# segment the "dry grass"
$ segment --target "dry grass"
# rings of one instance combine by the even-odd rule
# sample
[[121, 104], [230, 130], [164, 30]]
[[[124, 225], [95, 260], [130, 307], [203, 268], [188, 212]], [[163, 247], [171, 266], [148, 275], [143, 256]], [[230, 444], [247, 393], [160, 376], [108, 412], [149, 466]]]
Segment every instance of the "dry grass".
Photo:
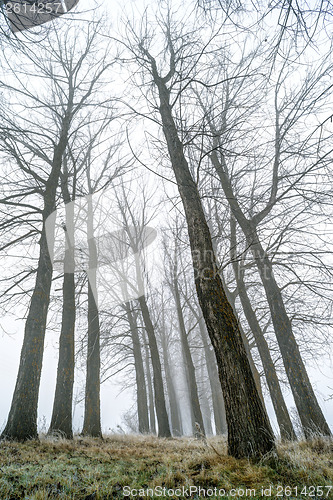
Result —
[[[29, 499], [37, 500], [50, 498], [69, 499], [94, 499], [123, 498], [123, 486], [139, 489], [160, 487], [170, 488], [195, 486], [205, 488], [223, 488], [227, 492], [233, 489], [256, 489], [256, 495], [252, 494], [251, 498], [264, 498], [260, 489], [272, 487], [272, 498], [279, 492], [278, 485], [293, 487], [291, 498], [311, 498], [333, 498], [333, 489], [324, 488], [322, 496], [319, 490], [304, 490], [304, 487], [333, 485], [333, 441], [317, 438], [307, 442], [279, 444], [277, 456], [266, 457], [259, 463], [252, 463], [247, 460], [237, 460], [226, 456], [226, 444], [224, 438], [214, 438], [206, 442], [190, 438], [160, 439], [150, 436], [138, 436], [110, 435], [103, 440], [76, 437], [73, 441], [46, 438], [21, 444], [9, 442], [0, 443], [0, 500]], [[203, 498], [203, 495], [193, 495], [192, 498]], [[242, 498], [236, 493], [232, 498]], [[174, 495], [168, 498], [180, 498]], [[135, 498], [146, 498], [139, 495]]]

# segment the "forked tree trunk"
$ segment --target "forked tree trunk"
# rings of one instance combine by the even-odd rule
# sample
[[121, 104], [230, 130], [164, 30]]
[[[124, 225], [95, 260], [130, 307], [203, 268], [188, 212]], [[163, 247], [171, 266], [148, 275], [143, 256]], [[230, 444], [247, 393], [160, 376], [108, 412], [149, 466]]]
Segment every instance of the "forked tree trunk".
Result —
[[155, 60], [144, 50], [145, 56], [150, 59], [153, 79], [159, 94], [159, 110], [170, 157], [185, 212], [192, 254], [196, 288], [200, 305], [215, 352], [224, 397], [228, 427], [228, 453], [236, 458], [249, 457], [259, 457], [275, 449], [274, 436], [265, 410], [258, 393], [244, 347], [236, 318], [226, 297], [218, 271], [210, 233], [204, 214], [198, 189], [192, 178], [172, 114], [172, 107], [170, 101], [170, 92], [166, 85], [166, 79], [159, 76]]
[[153, 368], [153, 380], [156, 412], [158, 425], [158, 433], [159, 437], [170, 437], [171, 435], [165, 401], [162, 373], [160, 359], [156, 339], [154, 328], [151, 319], [145, 296], [140, 296], [138, 300], [139, 302], [145, 327], [147, 333]]
[[293, 440], [297, 439], [283, 395], [268, 345], [251, 304], [246, 288], [241, 268], [237, 260], [237, 250], [236, 227], [235, 221], [232, 217], [231, 222], [231, 234], [230, 245], [231, 249], [230, 254], [237, 286], [239, 296], [244, 313], [255, 340], [262, 363], [268, 387], [276, 416], [279, 427], [282, 440]]
[[134, 316], [130, 302], [126, 302], [124, 305], [130, 329], [132, 340], [135, 371], [136, 378], [137, 398], [137, 408], [138, 418], [139, 432], [144, 434], [149, 432], [149, 422], [148, 409], [147, 392], [144, 369], [140, 340], [138, 332], [138, 327], [135, 316]]
[[18, 374], [7, 423], [0, 438], [22, 441], [33, 438], [38, 438], [37, 427], [37, 416], [38, 398], [42, 366], [46, 325], [52, 279], [52, 265], [48, 245], [52, 239], [52, 234], [46, 234], [46, 222], [48, 218], [55, 210], [56, 193], [62, 164], [62, 158], [66, 148], [68, 131], [70, 121], [67, 116], [63, 122], [63, 126], [58, 145], [55, 147], [51, 171], [47, 182], [44, 196], [43, 225], [39, 244], [40, 250], [35, 285], [25, 326], [25, 330]]

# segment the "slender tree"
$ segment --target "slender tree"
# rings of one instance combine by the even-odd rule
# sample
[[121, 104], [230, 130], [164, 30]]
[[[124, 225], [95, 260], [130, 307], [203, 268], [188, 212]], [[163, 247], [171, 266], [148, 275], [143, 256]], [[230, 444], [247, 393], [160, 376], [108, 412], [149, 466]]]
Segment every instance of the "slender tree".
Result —
[[87, 197], [87, 222], [88, 262], [88, 324], [87, 347], [86, 377], [85, 398], [85, 408], [82, 435], [98, 437], [102, 436], [100, 412], [100, 325], [98, 303], [97, 280], [97, 272], [98, 260], [97, 247], [94, 234], [94, 210], [92, 196], [91, 174], [90, 169], [87, 170], [89, 194]]
[[61, 180], [62, 195], [65, 203], [66, 222], [63, 228], [65, 233], [66, 245], [64, 261], [63, 298], [62, 312], [61, 331], [59, 343], [59, 358], [57, 372], [57, 380], [51, 421], [49, 430], [49, 434], [58, 433], [68, 439], [73, 439], [72, 420], [73, 390], [74, 380], [75, 336], [76, 303], [75, 290], [75, 281], [74, 270], [75, 266], [74, 245], [74, 207], [69, 190], [68, 181], [68, 169], [64, 161], [64, 174]]
[[236, 223], [231, 217], [231, 231], [230, 246], [231, 260], [233, 267], [238, 293], [244, 313], [250, 327], [256, 343], [262, 363], [268, 387], [280, 430], [282, 440], [289, 439], [296, 439], [296, 435], [289, 414], [281, 389], [272, 357], [266, 340], [251, 304], [247, 291], [244, 279], [244, 270], [240, 268], [237, 252]]
[[162, 317], [161, 321], [160, 332], [163, 356], [163, 361], [167, 391], [168, 395], [170, 412], [170, 423], [173, 436], [181, 436], [183, 432], [180, 408], [179, 396], [177, 395], [172, 367], [174, 366], [173, 358], [170, 354], [170, 342], [168, 342], [168, 337], [166, 329], [165, 310], [165, 302], [161, 313]]
[[178, 285], [177, 258], [174, 259], [173, 280], [172, 289], [174, 297], [178, 319], [181, 343], [186, 376], [187, 384], [191, 406], [192, 414], [192, 427], [194, 435], [200, 437], [205, 434], [205, 429], [200, 405], [196, 377], [196, 372], [191, 353], [187, 335], [183, 313]]
[[200, 365], [200, 377], [199, 382], [201, 389], [199, 393], [205, 430], [205, 433], [209, 436], [213, 435], [212, 420], [212, 415], [209, 398], [209, 391], [207, 391], [207, 379], [205, 371], [206, 362], [205, 364], [205, 355], [204, 351], [199, 351], [200, 355], [201, 355], [201, 359], [199, 359]]
[[209, 339], [206, 332], [205, 324], [202, 317], [197, 316], [198, 320], [200, 334], [204, 347], [205, 358], [206, 364], [212, 396], [213, 414], [214, 415], [215, 431], [217, 435], [223, 434], [227, 434], [227, 426], [224, 401], [219, 380], [216, 359], [214, 353], [211, 349]]
[[146, 338], [146, 334], [144, 331], [143, 335], [144, 339], [145, 366], [146, 378], [147, 382], [148, 396], [149, 421], [150, 432], [153, 434], [156, 434], [156, 427], [155, 410], [154, 397], [152, 377], [151, 373], [150, 360], [148, 342]]
[[142, 275], [143, 266], [142, 261], [145, 247], [149, 238], [147, 211], [148, 200], [145, 197], [144, 188], [142, 193], [143, 201], [142, 207], [139, 206], [134, 208], [133, 197], [123, 183], [120, 190], [114, 191], [115, 203], [114, 209], [119, 216], [118, 225], [120, 220], [123, 229], [117, 232], [116, 243], [117, 252], [129, 258], [129, 262], [133, 262], [133, 267], [129, 269], [121, 269], [117, 263], [117, 259], [111, 258], [114, 262], [110, 264], [118, 280], [124, 283], [129, 293], [136, 298], [139, 306], [144, 326], [147, 336], [153, 372], [154, 400], [158, 425], [158, 435], [162, 437], [170, 437], [171, 435], [165, 399], [162, 371], [160, 356], [156, 335], [156, 331], [149, 308], [145, 291], [144, 279]]
[[153, 370], [153, 378], [155, 402], [156, 413], [158, 424], [158, 435], [161, 437], [170, 437], [171, 435], [166, 407], [163, 382], [161, 365], [159, 352], [157, 344], [154, 326], [152, 322], [145, 295], [138, 298], [138, 300], [145, 328], [147, 334]]
[[139, 432], [144, 434], [149, 432], [149, 423], [148, 408], [147, 391], [144, 368], [141, 344], [138, 329], [135, 313], [133, 310], [130, 302], [125, 302], [124, 307], [126, 313], [132, 339], [136, 381], [137, 409], [139, 429]]

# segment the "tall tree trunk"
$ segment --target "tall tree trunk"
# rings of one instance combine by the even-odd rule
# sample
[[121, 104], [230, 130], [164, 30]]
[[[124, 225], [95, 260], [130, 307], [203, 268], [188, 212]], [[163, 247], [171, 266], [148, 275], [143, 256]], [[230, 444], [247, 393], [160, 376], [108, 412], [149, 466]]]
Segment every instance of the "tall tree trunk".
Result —
[[253, 359], [248, 339], [245, 333], [241, 323], [239, 319], [239, 316], [236, 309], [235, 302], [235, 295], [232, 293], [230, 291], [222, 277], [223, 283], [227, 298], [233, 310], [235, 316], [238, 322], [239, 328], [244, 345], [245, 349], [250, 365], [251, 369], [258, 392], [259, 395], [266, 410], [262, 389], [260, 375], [256, 366]]
[[154, 328], [151, 319], [145, 296], [143, 295], [138, 298], [145, 327], [147, 333], [153, 368], [153, 378], [155, 402], [156, 411], [158, 426], [158, 435], [161, 437], [170, 437], [171, 435], [165, 401], [162, 373], [160, 359], [156, 339]]
[[292, 330], [291, 323], [287, 314], [281, 292], [274, 275], [272, 263], [267, 254], [264, 250], [259, 239], [255, 222], [246, 218], [234, 194], [227, 172], [224, 156], [220, 162], [215, 148], [211, 155], [212, 162], [220, 179], [223, 190], [228, 201], [233, 215], [240, 226], [246, 238], [260, 275], [268, 303], [275, 332], [291, 389], [300, 418], [305, 436], [310, 437], [319, 432], [324, 435], [330, 436], [331, 432], [316, 398]]
[[286, 440], [290, 439], [295, 440], [296, 436], [284, 398], [281, 389], [269, 348], [248, 296], [242, 270], [241, 269], [237, 259], [236, 223], [233, 217], [231, 220], [231, 234], [230, 245], [231, 249], [230, 254], [237, 286], [239, 296], [244, 313], [256, 343], [263, 366], [266, 379], [276, 416], [280, 431], [281, 439]]
[[146, 341], [144, 345], [145, 347], [145, 362], [146, 374], [148, 394], [149, 410], [149, 421], [150, 431], [152, 434], [156, 434], [156, 429], [155, 410], [154, 397], [152, 384], [152, 380], [150, 366], [150, 362], [148, 346]]
[[202, 412], [205, 431], [206, 435], [213, 435], [212, 423], [211, 416], [212, 418], [210, 403], [208, 399], [206, 387], [205, 374], [204, 368], [205, 362], [205, 355], [204, 350], [201, 354], [201, 364], [200, 362], [201, 370], [200, 368], [201, 376], [201, 381], [202, 389], [200, 393], [200, 397]]
[[100, 410], [100, 330], [97, 291], [96, 271], [98, 263], [96, 243], [94, 237], [92, 196], [90, 194], [87, 198], [88, 203], [87, 208], [87, 230], [89, 257], [88, 282], [88, 331], [87, 352], [85, 402], [85, 408], [82, 435], [97, 437], [102, 437]]
[[198, 317], [199, 323], [199, 329], [204, 346], [204, 350], [207, 370], [211, 389], [215, 429], [216, 434], [218, 435], [227, 433], [227, 425], [226, 418], [224, 401], [216, 363], [216, 358], [208, 343], [209, 339], [207, 336], [204, 322], [202, 317]]
[[[187, 336], [181, 303], [177, 279], [173, 279], [173, 293], [176, 305], [177, 314], [179, 326], [181, 343], [185, 369], [187, 385], [189, 392], [189, 397], [191, 405], [192, 417], [194, 421], [192, 421], [192, 432], [197, 437], [201, 437], [205, 434], [205, 430], [199, 399], [198, 392], [195, 369], [191, 353]], [[176, 269], [173, 275], [176, 276]]]
[[[235, 316], [238, 322], [241, 335], [248, 358], [253, 376], [254, 378], [259, 395], [261, 398], [263, 405], [266, 409], [262, 391], [260, 376], [256, 366], [253, 359], [250, 347], [249, 342], [243, 328], [239, 318], [235, 303], [236, 295], [237, 291], [232, 292], [227, 285], [224, 278], [223, 273], [220, 274], [227, 299], [231, 306], [233, 310]], [[217, 253], [217, 243], [215, 238], [213, 241], [213, 248], [216, 255]], [[212, 226], [210, 221], [209, 227], [212, 232]]]
[[162, 342], [163, 356], [165, 375], [166, 382], [168, 395], [169, 399], [170, 413], [170, 418], [172, 433], [175, 436], [179, 436], [183, 435], [183, 431], [182, 426], [179, 404], [173, 379], [171, 372], [170, 366], [169, 355], [167, 344], [165, 336], [165, 332], [162, 332]]
[[55, 395], [51, 420], [49, 434], [58, 433], [68, 439], [73, 439], [72, 420], [73, 390], [74, 378], [75, 323], [76, 309], [75, 299], [74, 254], [74, 206], [69, 197], [68, 189], [65, 188], [67, 197], [64, 197], [66, 204], [66, 224], [65, 228], [66, 246], [64, 260], [63, 302], [62, 309], [62, 316], [61, 331], [59, 345], [59, 355]]
[[160, 103], [159, 108], [164, 132], [173, 169], [184, 208], [187, 223], [195, 274], [195, 283], [199, 301], [211, 340], [215, 351], [224, 398], [228, 425], [228, 453], [236, 458], [247, 457], [259, 457], [275, 449], [274, 436], [266, 413], [256, 387], [241, 337], [237, 321], [227, 300], [217, 268], [211, 237], [202, 206], [197, 186], [192, 177], [188, 165], [172, 114], [172, 106], [170, 102], [170, 92], [165, 83], [172, 77], [173, 68], [167, 77], [163, 78], [159, 76], [155, 60], [148, 52], [144, 51], [151, 64], [153, 80], [158, 89]]
[[137, 410], [138, 416], [139, 432], [144, 434], [149, 432], [149, 422], [148, 409], [147, 392], [144, 369], [140, 340], [138, 332], [138, 327], [135, 316], [134, 316], [130, 302], [126, 302], [124, 305], [130, 329], [132, 340], [135, 369], [137, 393]]
[[10, 439], [21, 441], [38, 438], [37, 427], [37, 415], [38, 397], [42, 365], [46, 324], [52, 276], [52, 266], [49, 255], [45, 232], [43, 227], [40, 243], [40, 254], [35, 286], [30, 305], [29, 312], [26, 322], [24, 340], [21, 354], [20, 365], [10, 411], [7, 423], [2, 435], [2, 439]]
[[310, 438], [319, 433], [327, 436], [331, 436], [331, 432], [315, 395], [297, 344], [292, 329], [291, 323], [287, 314], [281, 292], [278, 286], [274, 276], [272, 264], [261, 244], [255, 229], [249, 240], [248, 240], [263, 283], [271, 314], [273, 324], [279, 346], [289, 382], [300, 418], [305, 436]]
[[[41, 231], [39, 259], [34, 290], [32, 296], [25, 326], [25, 330], [18, 374], [7, 423], [0, 438], [23, 441], [32, 438], [37, 438], [37, 416], [38, 398], [42, 365], [47, 317], [52, 279], [52, 262], [49, 253], [49, 247], [54, 229], [49, 225], [47, 234], [46, 227], [46, 221], [55, 209], [56, 194], [62, 165], [62, 158], [66, 148], [70, 120], [69, 115], [64, 118], [59, 141], [55, 148], [50, 175], [46, 184], [42, 217], [43, 226]], [[67, 110], [71, 109], [70, 102]]]

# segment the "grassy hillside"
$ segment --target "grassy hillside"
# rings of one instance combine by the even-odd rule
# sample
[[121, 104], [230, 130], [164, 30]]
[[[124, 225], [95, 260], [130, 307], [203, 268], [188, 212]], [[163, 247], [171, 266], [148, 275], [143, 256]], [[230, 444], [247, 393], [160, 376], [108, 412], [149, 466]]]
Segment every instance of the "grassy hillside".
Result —
[[[45, 499], [49, 498], [70, 499], [91, 499], [125, 498], [131, 489], [135, 489], [131, 498], [151, 498], [154, 491], [156, 498], [198, 498], [221, 498], [224, 493], [231, 498], [333, 498], [333, 491], [328, 486], [333, 485], [333, 443], [318, 438], [309, 443], [278, 445], [278, 456], [268, 457], [258, 464], [253, 464], [246, 460], [236, 460], [226, 456], [226, 445], [224, 440], [215, 438], [204, 442], [189, 438], [165, 440], [152, 437], [113, 435], [102, 440], [77, 438], [72, 442], [61, 440], [42, 438], [40, 442], [35, 441], [23, 444], [4, 442], [0, 444], [0, 499]], [[147, 492], [147, 487], [156, 490]]]

